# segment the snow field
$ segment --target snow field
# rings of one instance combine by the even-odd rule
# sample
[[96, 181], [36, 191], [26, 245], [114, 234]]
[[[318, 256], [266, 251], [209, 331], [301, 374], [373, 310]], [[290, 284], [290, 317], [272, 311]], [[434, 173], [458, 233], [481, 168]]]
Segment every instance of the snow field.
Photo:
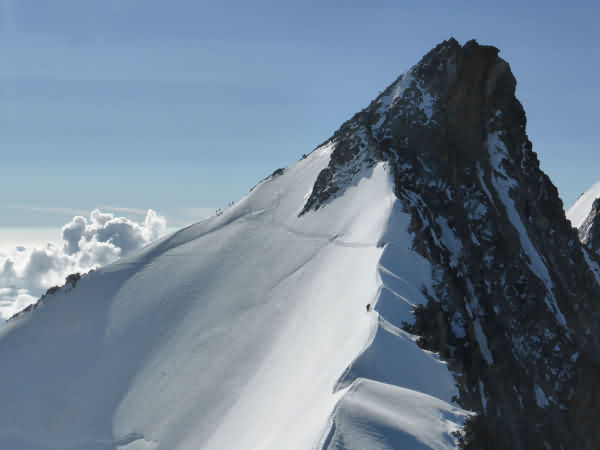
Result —
[[[197, 448], [208, 449], [288, 449], [329, 448], [340, 440], [371, 439], [381, 443], [376, 448], [394, 448], [398, 443], [415, 441], [433, 448], [452, 448], [454, 442], [449, 433], [461, 425], [464, 415], [448, 403], [453, 392], [452, 376], [435, 355], [417, 348], [413, 337], [399, 329], [403, 320], [411, 320], [411, 305], [424, 301], [420, 288], [431, 279], [428, 264], [411, 250], [407, 218], [394, 195], [392, 178], [382, 164], [325, 207], [298, 217], [318, 173], [328, 164], [333, 142], [315, 151], [279, 175], [262, 181], [246, 197], [220, 215], [179, 231], [126, 258], [84, 277], [73, 290], [63, 289], [35, 310], [7, 324], [0, 331], [0, 356], [6, 364], [0, 372], [0, 442], [12, 449], [144, 450]], [[392, 441], [381, 435], [391, 428], [395, 429]], [[366, 313], [365, 304], [375, 304], [375, 311]]]

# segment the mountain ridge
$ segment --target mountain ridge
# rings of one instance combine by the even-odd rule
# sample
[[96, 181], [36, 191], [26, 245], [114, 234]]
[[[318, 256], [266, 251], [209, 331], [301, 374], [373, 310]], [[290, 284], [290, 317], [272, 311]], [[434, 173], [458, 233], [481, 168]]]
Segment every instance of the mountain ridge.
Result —
[[[600, 395], [595, 382], [600, 368], [600, 259], [580, 245], [576, 231], [566, 219], [557, 190], [542, 170], [526, 133], [526, 114], [515, 96], [516, 80], [497, 48], [450, 39], [438, 45], [307, 157], [259, 182], [246, 197], [216, 217], [184, 229], [121, 261], [81, 278], [76, 288], [63, 292], [0, 329], [0, 357], [13, 362], [0, 375], [0, 390], [12, 414], [0, 414], [0, 440], [11, 439], [12, 448], [36, 448], [51, 439], [56, 448], [142, 448], [200, 446], [204, 448], [341, 448], [471, 448], [476, 449], [597, 448], [600, 434], [595, 425]], [[59, 353], [60, 365], [47, 366], [58, 347], [80, 357], [79, 361]], [[47, 413], [65, 402], [69, 407], [49, 425]], [[47, 371], [44, 383], [28, 392], [37, 371]], [[113, 381], [106, 393], [93, 393], [107, 379]], [[22, 386], [20, 397], [5, 386]], [[89, 402], [100, 405], [94, 412], [84, 409]]]
[[[588, 404], [586, 397], [595, 391], [587, 377], [598, 372], [598, 359], [594, 356], [598, 347], [598, 282], [594, 274], [595, 262], [590, 260], [564, 216], [562, 201], [550, 179], [542, 172], [525, 130], [527, 116], [515, 96], [516, 81], [507, 62], [498, 57], [498, 49], [469, 41], [462, 47], [453, 38], [437, 46], [406, 74], [401, 76], [364, 110], [345, 123], [331, 139], [337, 144], [328, 167], [320, 173], [302, 213], [320, 208], [342, 191], [362, 165], [369, 167], [382, 160], [389, 163], [395, 172], [397, 195], [412, 216], [411, 230], [415, 233], [414, 248], [440, 270], [443, 287], [425, 307], [417, 309], [417, 324], [407, 329], [422, 336], [421, 345], [441, 353], [460, 371], [466, 372], [461, 381], [461, 405], [480, 412], [483, 424], [470, 438], [474, 448], [517, 448], [570, 447], [574, 435], [583, 439], [576, 448], [594, 448], [599, 439], [589, 418], [582, 421], [580, 402]], [[494, 353], [502, 355], [505, 368], [498, 372]], [[516, 371], [531, 384], [526, 387], [514, 377]], [[589, 346], [582, 365], [579, 361], [581, 347]], [[575, 386], [582, 386], [579, 400], [573, 400]], [[528, 402], [528, 420], [518, 413]], [[539, 362], [538, 375], [531, 375], [533, 361]], [[496, 419], [487, 411], [493, 403]], [[538, 308], [543, 301], [546, 318]], [[514, 386], [503, 387], [512, 377]], [[557, 416], [549, 420], [550, 410]], [[502, 404], [494, 404], [496, 395]]]

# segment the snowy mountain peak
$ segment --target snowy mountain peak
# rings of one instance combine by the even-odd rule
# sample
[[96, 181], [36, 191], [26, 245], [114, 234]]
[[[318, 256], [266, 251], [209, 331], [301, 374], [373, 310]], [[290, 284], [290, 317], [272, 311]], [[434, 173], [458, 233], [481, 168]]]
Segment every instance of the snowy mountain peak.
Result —
[[599, 324], [597, 263], [579, 246], [577, 236], [564, 216], [563, 206], [556, 189], [539, 167], [539, 162], [526, 133], [526, 115], [515, 95], [516, 81], [507, 62], [498, 56], [499, 49], [469, 41], [462, 47], [453, 38], [440, 44], [381, 93], [369, 106], [350, 119], [327, 141], [332, 149], [328, 166], [321, 171], [300, 214], [305, 215], [325, 208], [362, 179], [371, 177], [373, 168], [382, 162], [395, 179], [395, 191], [404, 211], [412, 216], [409, 229], [414, 236], [411, 247], [432, 265], [432, 288], [426, 291], [429, 301], [416, 308], [416, 323], [403, 327], [420, 337], [420, 346], [440, 353], [456, 373], [462, 406], [482, 413], [471, 424], [467, 442], [471, 448], [517, 448], [572, 447], [574, 438], [580, 439], [575, 447], [587, 448], [600, 438], [591, 422], [575, 420], [573, 405], [583, 404], [593, 385], [581, 384], [582, 354], [594, 360]]
[[593, 184], [588, 190], [581, 194], [574, 204], [567, 210], [566, 215], [574, 227], [579, 229], [591, 211], [594, 201], [600, 197], [600, 182]]
[[15, 449], [280, 449], [452, 449], [461, 444], [470, 449], [598, 448], [600, 330], [600, 260], [581, 243], [566, 217], [556, 189], [542, 171], [525, 131], [526, 116], [515, 94], [516, 80], [495, 47], [449, 40], [439, 45], [307, 157], [259, 182], [248, 195], [216, 216], [179, 231], [115, 263], [82, 277], [72, 289], [60, 289], [0, 329], [0, 358], [7, 363], [0, 372], [0, 447]]
[[600, 198], [596, 198], [592, 204], [591, 210], [586, 218], [579, 227], [578, 230], [579, 237], [582, 243], [588, 247], [592, 252], [597, 253], [600, 248]]
[[[502, 104], [505, 91], [514, 96], [515, 80], [507, 63], [498, 57], [498, 49], [471, 41], [461, 47], [456, 40], [451, 39], [442, 43], [432, 50], [416, 65], [399, 77], [366, 108], [342, 125], [329, 141], [334, 147], [329, 165], [319, 176], [302, 212], [317, 209], [331, 197], [342, 194], [346, 186], [351, 185], [354, 179], [368, 174], [375, 161], [384, 161], [395, 165], [400, 160], [427, 164], [434, 175], [452, 179], [452, 174], [466, 166], [474, 167], [476, 161], [488, 156], [487, 150], [481, 144], [485, 139], [486, 129], [491, 130], [500, 125], [503, 107], [516, 107], [517, 118], [524, 129], [525, 116], [519, 103]], [[483, 116], [489, 123], [481, 124]]]

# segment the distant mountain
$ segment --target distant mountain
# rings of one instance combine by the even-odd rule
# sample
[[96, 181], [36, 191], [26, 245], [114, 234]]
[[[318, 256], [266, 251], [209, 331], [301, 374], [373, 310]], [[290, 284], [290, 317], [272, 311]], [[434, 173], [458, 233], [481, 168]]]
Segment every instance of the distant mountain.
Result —
[[495, 47], [449, 40], [441, 43], [320, 146], [287, 169], [279, 169], [219, 215], [179, 231], [134, 254], [62, 288], [0, 328], [0, 398], [0, 444], [10, 449], [311, 449], [444, 449], [460, 447], [475, 449], [600, 449], [600, 431], [596, 425], [600, 410], [600, 259], [581, 242], [567, 218], [555, 187], [543, 172], [525, 132], [526, 116], [515, 94], [516, 80]]
[[589, 248], [594, 254], [598, 254], [598, 250], [600, 249], [600, 198], [597, 198], [592, 205], [591, 211], [578, 230], [578, 234], [581, 242]]
[[595, 200], [600, 197], [600, 181], [591, 186], [588, 190], [581, 194], [575, 203], [570, 207], [566, 213], [567, 217], [575, 228], [579, 228], [587, 217], [592, 208], [592, 206]]
[[578, 230], [579, 240], [593, 252], [597, 253], [600, 248], [600, 183], [596, 183], [592, 187], [582, 194], [571, 208], [567, 212], [567, 217]]

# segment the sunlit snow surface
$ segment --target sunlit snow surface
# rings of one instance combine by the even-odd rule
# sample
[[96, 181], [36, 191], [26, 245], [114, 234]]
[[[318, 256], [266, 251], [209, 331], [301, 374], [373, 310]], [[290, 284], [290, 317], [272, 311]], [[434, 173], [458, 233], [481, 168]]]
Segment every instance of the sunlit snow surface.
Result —
[[[414, 337], [401, 330], [402, 321], [412, 321], [411, 304], [424, 302], [422, 288], [428, 289], [432, 272], [427, 262], [411, 250], [408, 221], [393, 192], [392, 176], [382, 164], [323, 208], [297, 217], [318, 174], [329, 162], [333, 143], [314, 152], [279, 175], [264, 181], [225, 213], [180, 231], [127, 258], [88, 275], [73, 288], [46, 298], [43, 305], [0, 328], [0, 448], [21, 449], [101, 450], [110, 449], [312, 449], [455, 448], [456, 442], [450, 433], [462, 424], [466, 413], [450, 404], [456, 388], [446, 365], [414, 344]], [[366, 312], [366, 303], [376, 304], [375, 311]]]
[[[594, 201], [600, 197], [600, 181], [592, 186], [578, 198], [578, 200], [570, 207], [566, 213], [567, 218], [570, 220], [573, 227], [580, 228], [584, 223], [592, 209]], [[590, 256], [586, 247], [582, 247], [582, 251], [588, 265], [594, 274], [597, 282], [600, 284], [600, 265]]]
[[600, 197], [600, 181], [592, 186], [578, 198], [576, 202], [569, 208], [566, 214], [567, 218], [570, 220], [573, 227], [578, 228], [581, 226], [589, 214], [592, 208], [594, 200]]

